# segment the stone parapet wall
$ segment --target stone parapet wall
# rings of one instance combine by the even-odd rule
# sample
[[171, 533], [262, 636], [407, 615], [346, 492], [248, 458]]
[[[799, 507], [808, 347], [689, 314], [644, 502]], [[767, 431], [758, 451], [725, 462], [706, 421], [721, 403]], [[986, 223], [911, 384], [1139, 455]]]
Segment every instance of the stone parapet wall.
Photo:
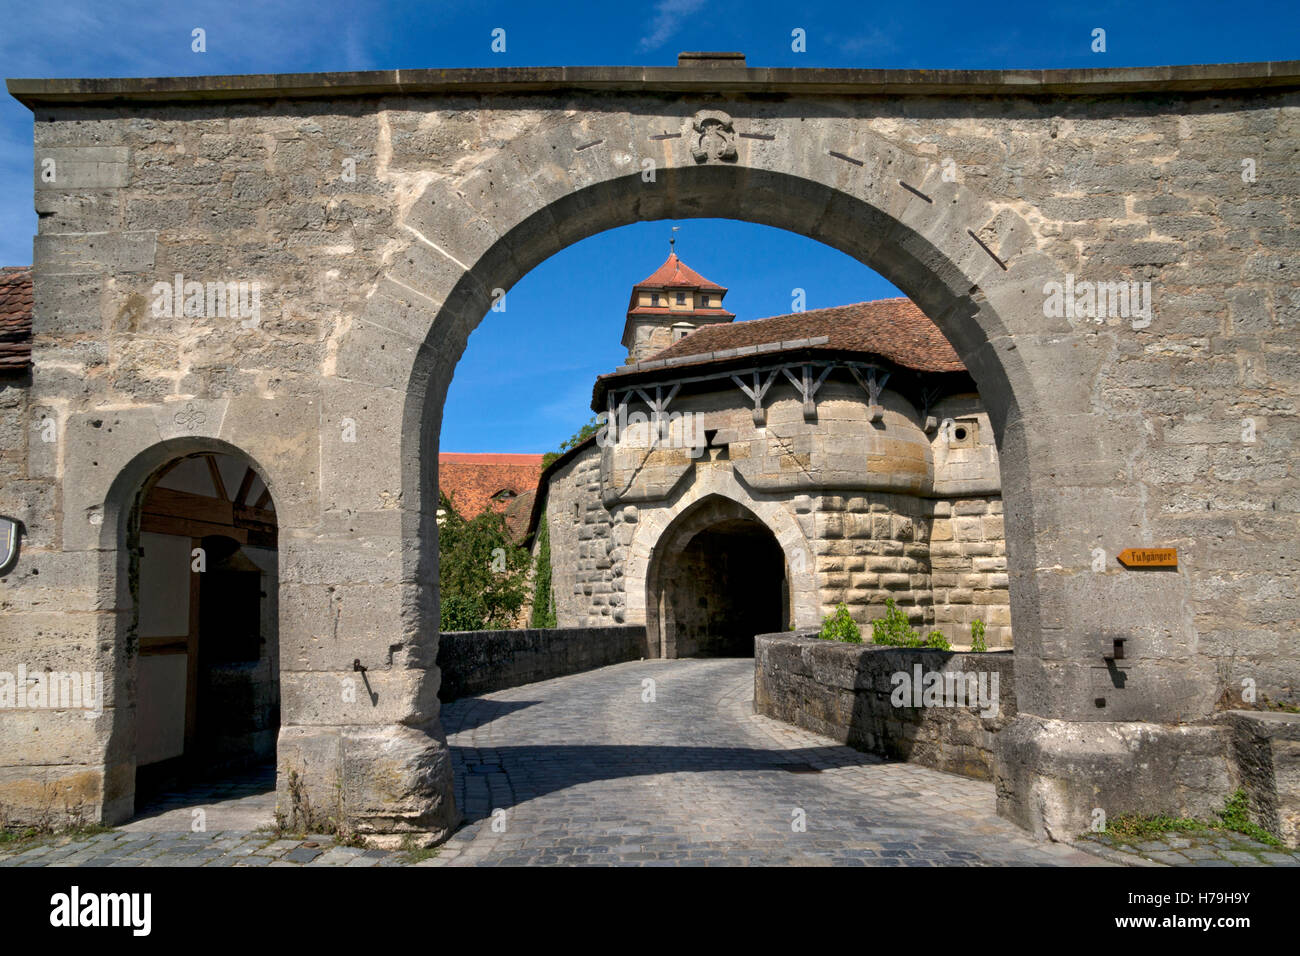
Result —
[[486, 631], [442, 632], [437, 661], [442, 674], [439, 697], [443, 702], [585, 671], [612, 664], [641, 659], [644, 653], [645, 626], [624, 626]]
[[[1017, 715], [1013, 656], [1008, 653], [966, 654], [924, 649], [891, 648], [835, 642], [797, 633], [760, 635], [755, 638], [755, 712], [825, 735], [858, 749], [980, 779], [993, 778], [995, 735]], [[987, 706], [895, 706], [892, 698], [898, 685], [892, 675], [905, 674], [914, 682], [918, 667], [922, 676], [931, 673], [975, 675], [977, 684], [983, 675]]]

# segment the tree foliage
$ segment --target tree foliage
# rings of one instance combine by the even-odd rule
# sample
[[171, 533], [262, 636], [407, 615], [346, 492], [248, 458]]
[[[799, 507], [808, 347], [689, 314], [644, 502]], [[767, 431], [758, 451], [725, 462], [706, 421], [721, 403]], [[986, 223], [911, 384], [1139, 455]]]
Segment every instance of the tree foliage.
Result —
[[468, 520], [456, 511], [451, 500], [441, 493], [439, 503], [443, 513], [439, 526], [439, 567], [441, 630], [506, 629], [512, 627], [527, 595], [527, 576], [530, 560], [527, 550], [512, 543], [503, 515], [489, 509]]
[[532, 628], [556, 628], [557, 620], [553, 591], [548, 522], [544, 513], [540, 520], [538, 530], [538, 553], [533, 581], [533, 603], [530, 624]]

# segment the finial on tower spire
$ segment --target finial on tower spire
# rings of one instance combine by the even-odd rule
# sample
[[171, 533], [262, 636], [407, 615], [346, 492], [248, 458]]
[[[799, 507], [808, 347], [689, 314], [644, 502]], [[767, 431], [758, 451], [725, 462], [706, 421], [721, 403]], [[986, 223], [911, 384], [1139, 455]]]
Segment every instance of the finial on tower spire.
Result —
[[671, 227], [670, 240], [670, 255], [675, 252], [675, 236], [671, 234], [674, 233], [681, 227], [677, 226]]

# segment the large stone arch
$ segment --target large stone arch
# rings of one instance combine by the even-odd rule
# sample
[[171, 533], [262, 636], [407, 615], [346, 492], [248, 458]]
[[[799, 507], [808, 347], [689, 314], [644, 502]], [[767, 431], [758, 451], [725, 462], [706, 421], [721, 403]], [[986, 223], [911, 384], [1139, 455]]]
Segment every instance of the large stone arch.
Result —
[[[1031, 453], [1036, 437], [1026, 420], [1044, 420], [1029, 339], [1053, 328], [1042, 316], [1041, 284], [1053, 265], [1036, 251], [1024, 220], [968, 188], [945, 182], [939, 166], [862, 130], [827, 121], [788, 131], [800, 147], [763, 151], [766, 140], [740, 140], [735, 163], [694, 164], [681, 141], [666, 146], [651, 183], [638, 172], [645, 147], [682, 120], [635, 113], [584, 113], [577, 121], [539, 127], [505, 143], [498, 152], [461, 176], [433, 179], [405, 206], [401, 226], [411, 237], [388, 257], [389, 265], [338, 349], [334, 372], [341, 378], [382, 386], [407, 375], [395, 479], [401, 486], [402, 633], [408, 661], [432, 661], [436, 653], [437, 588], [436, 461], [443, 400], [468, 336], [502, 293], [554, 252], [597, 232], [649, 218], [728, 217], [782, 228], [825, 242], [870, 266], [914, 299], [947, 336], [971, 372], [988, 407], [1001, 452], [1007, 527], [1014, 625], [1025, 636], [1016, 653], [1028, 661], [1022, 699], [1034, 701], [1037, 623], [1043, 598], [1036, 590], [1035, 505], [1031, 495], [1035, 464], [1045, 473], [1050, 466]], [[411, 740], [422, 761], [435, 760], [440, 732], [429, 725], [427, 743]], [[432, 701], [439, 676], [431, 665], [412, 697]], [[329, 420], [343, 415], [326, 392], [324, 413]], [[1056, 383], [1053, 399], [1081, 398]]]

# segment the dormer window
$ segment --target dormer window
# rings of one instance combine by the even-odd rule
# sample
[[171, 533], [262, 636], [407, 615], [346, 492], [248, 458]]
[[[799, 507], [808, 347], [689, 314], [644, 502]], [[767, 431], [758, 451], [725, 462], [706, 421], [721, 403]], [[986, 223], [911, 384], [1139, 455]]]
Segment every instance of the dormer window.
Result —
[[518, 496], [516, 491], [509, 489], [501, 489], [492, 496], [492, 500], [500, 502], [509, 502]]

